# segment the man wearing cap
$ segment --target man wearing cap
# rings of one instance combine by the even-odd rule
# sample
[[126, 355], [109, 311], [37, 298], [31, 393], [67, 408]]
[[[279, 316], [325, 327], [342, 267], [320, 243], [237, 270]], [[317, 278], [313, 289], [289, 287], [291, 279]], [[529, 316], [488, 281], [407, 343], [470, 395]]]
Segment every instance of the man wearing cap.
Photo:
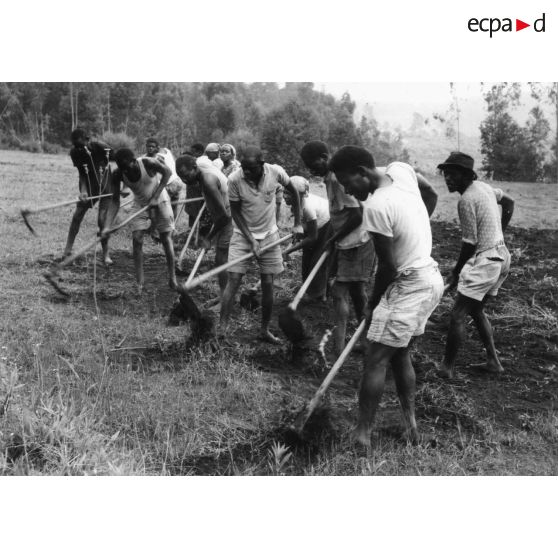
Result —
[[423, 334], [427, 320], [441, 299], [443, 292], [443, 281], [436, 262], [431, 258], [432, 240], [428, 211], [422, 198], [416, 174], [409, 164], [398, 162], [391, 163], [382, 171], [376, 168], [372, 154], [363, 148], [356, 146], [345, 146], [335, 153], [328, 166], [348, 192], [363, 203], [363, 228], [372, 235], [378, 262], [378, 268], [369, 302], [366, 333], [364, 369], [359, 396], [359, 420], [353, 435], [356, 442], [369, 448], [373, 423], [384, 389], [387, 365], [391, 365], [406, 427], [405, 434], [409, 441], [418, 442], [418, 435], [415, 414], [415, 374], [411, 359], [410, 344], [413, 338]]
[[[494, 343], [492, 327], [484, 311], [484, 306], [488, 296], [495, 296], [508, 274], [510, 266], [510, 255], [504, 242], [503, 234], [513, 214], [514, 200], [503, 192], [477, 180], [473, 158], [461, 152], [452, 152], [446, 161], [437, 166], [442, 172], [449, 192], [459, 192], [461, 197], [458, 203], [458, 213], [462, 231], [462, 241], [460, 255], [454, 268], [449, 275], [447, 285], [448, 290], [457, 287], [457, 298], [452, 311], [444, 358], [439, 370], [442, 376], [450, 378], [454, 377], [454, 368], [458, 351], [465, 337], [465, 321], [468, 314], [473, 319], [487, 353], [486, 370], [497, 373], [502, 372], [503, 368], [498, 358]], [[498, 205], [502, 207], [501, 217]]]
[[206, 147], [203, 155], [198, 158], [197, 163], [200, 168], [206, 165], [211, 164], [215, 166], [218, 170], [222, 170], [223, 166], [223, 161], [219, 158], [220, 152], [220, 147], [218, 143], [209, 143]]
[[[291, 253], [302, 249], [302, 260], [301, 264], [302, 280], [304, 282], [325, 249], [325, 245], [331, 234], [328, 199], [309, 192], [309, 183], [306, 178], [299, 176], [291, 176], [291, 182], [299, 192], [301, 208], [301, 219], [304, 232], [304, 238], [284, 251], [283, 256], [287, 256]], [[312, 299], [326, 300], [327, 284], [330, 256], [323, 263], [320, 269], [312, 281], [307, 291], [307, 296]], [[292, 197], [287, 189], [284, 193], [285, 204], [292, 207]]]

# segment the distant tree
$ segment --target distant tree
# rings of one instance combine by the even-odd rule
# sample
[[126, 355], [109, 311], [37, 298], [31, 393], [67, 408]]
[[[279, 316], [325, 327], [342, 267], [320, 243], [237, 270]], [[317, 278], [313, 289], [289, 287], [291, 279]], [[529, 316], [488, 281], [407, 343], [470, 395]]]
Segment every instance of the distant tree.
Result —
[[393, 132], [387, 128], [380, 130], [377, 122], [373, 116], [369, 113], [369, 117], [363, 116], [357, 131], [358, 143], [367, 149], [373, 154], [376, 164], [380, 166], [384, 166], [394, 161], [409, 162], [410, 158], [408, 151], [404, 145], [402, 132], [398, 129]]
[[481, 170], [489, 177], [495, 180], [520, 181], [536, 181], [541, 179], [544, 165], [545, 153], [540, 151], [541, 138], [544, 134], [544, 124], [541, 119], [542, 114], [538, 111], [531, 112], [531, 124], [524, 127], [520, 126], [510, 114], [510, 109], [520, 103], [521, 91], [520, 83], [498, 83], [485, 92], [484, 98], [487, 105], [487, 116], [480, 125], [481, 139], [481, 151], [483, 158]]
[[545, 170], [545, 178], [558, 183], [558, 82], [549, 83], [547, 84], [535, 82], [529, 83], [531, 90], [531, 96], [537, 101], [551, 106], [554, 114], [555, 126], [555, 130], [554, 141], [552, 142], [551, 149], [552, 154], [549, 162], [544, 164]]
[[[334, 151], [344, 145], [353, 145], [359, 143], [359, 138], [357, 132], [357, 128], [354, 119], [354, 112], [357, 105], [346, 91], [338, 103], [334, 103], [331, 107], [331, 117], [328, 118], [329, 124], [329, 130], [326, 142]], [[327, 121], [322, 124], [327, 125]]]
[[327, 131], [314, 110], [303, 106], [295, 100], [288, 102], [282, 107], [271, 112], [264, 118], [261, 141], [262, 148], [271, 156], [269, 162], [276, 163], [282, 166], [291, 174], [298, 174], [306, 172], [299, 156], [299, 151], [305, 142], [316, 139], [325, 137]]

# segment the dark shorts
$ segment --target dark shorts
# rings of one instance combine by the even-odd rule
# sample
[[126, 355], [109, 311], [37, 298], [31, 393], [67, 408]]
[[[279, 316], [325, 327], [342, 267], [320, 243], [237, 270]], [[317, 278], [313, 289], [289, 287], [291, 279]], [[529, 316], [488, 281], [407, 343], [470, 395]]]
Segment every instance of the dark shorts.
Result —
[[375, 259], [375, 252], [372, 239], [369, 239], [366, 243], [358, 247], [342, 250], [338, 248], [337, 255], [337, 271], [336, 282], [368, 282], [372, 276]]
[[233, 226], [231, 221], [213, 238], [213, 247], [221, 249], [226, 249], [228, 250], [233, 232]]
[[[318, 229], [318, 238], [314, 244], [303, 248], [301, 261], [302, 279], [304, 281], [312, 270], [316, 263], [323, 253], [325, 244], [333, 232], [329, 222]], [[308, 288], [307, 293], [309, 297], [322, 297], [326, 295], [327, 283], [330, 271], [332, 257], [330, 256], [324, 262]]]

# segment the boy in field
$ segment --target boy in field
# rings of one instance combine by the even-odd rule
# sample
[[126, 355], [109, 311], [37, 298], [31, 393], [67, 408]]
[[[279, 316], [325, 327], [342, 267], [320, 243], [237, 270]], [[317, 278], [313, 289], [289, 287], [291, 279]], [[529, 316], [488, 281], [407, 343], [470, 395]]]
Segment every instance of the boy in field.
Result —
[[[184, 183], [179, 177], [176, 172], [175, 161], [171, 151], [168, 149], [160, 146], [156, 138], [152, 137], [146, 140], [146, 157], [155, 158], [171, 169], [172, 174], [166, 187], [171, 203], [180, 201], [184, 199], [186, 194]], [[175, 222], [177, 217], [181, 212], [181, 206], [177, 204], [172, 206]]]
[[[234, 228], [229, 251], [229, 261], [250, 253], [255, 255], [260, 269], [262, 296], [262, 319], [259, 340], [277, 344], [279, 340], [269, 329], [272, 314], [274, 293], [273, 288], [274, 276], [284, 270], [281, 247], [278, 245], [264, 252], [268, 245], [279, 239], [277, 221], [281, 207], [283, 188], [289, 189], [293, 198], [295, 225], [292, 232], [298, 238], [303, 232], [300, 223], [300, 209], [298, 193], [283, 168], [265, 162], [260, 149], [256, 147], [247, 147], [241, 158], [241, 168], [231, 174], [228, 180], [230, 205]], [[231, 313], [234, 297], [247, 270], [248, 262], [244, 261], [228, 269], [228, 280], [222, 299], [220, 322], [221, 332], [226, 331]]]
[[[458, 211], [462, 232], [462, 241], [460, 254], [454, 269], [449, 273], [448, 290], [457, 287], [457, 297], [452, 311], [444, 358], [439, 370], [442, 376], [450, 378], [454, 377], [454, 369], [458, 351], [465, 337], [465, 321], [468, 314], [473, 320], [487, 353], [487, 362], [485, 367], [488, 371], [498, 373], [503, 371], [494, 343], [492, 327], [484, 311], [486, 301], [488, 296], [496, 296], [500, 287], [508, 275], [510, 266], [510, 255], [504, 242], [503, 234], [513, 214], [514, 200], [499, 190], [477, 180], [473, 158], [461, 152], [452, 152], [446, 161], [437, 166], [442, 171], [449, 192], [460, 192], [461, 197], [458, 203]], [[501, 217], [498, 206], [502, 207]]]
[[[216, 252], [214, 265], [217, 267], [227, 262], [230, 242], [232, 234], [232, 225], [227, 179], [223, 174], [215, 168], [207, 166], [201, 168], [197, 166], [196, 158], [190, 155], [181, 155], [176, 162], [176, 169], [179, 176], [188, 186], [198, 184], [205, 201], [208, 213], [212, 221], [212, 225], [206, 237], [200, 237], [200, 245], [207, 250], [214, 244]], [[227, 283], [227, 272], [222, 272], [219, 276], [219, 283], [222, 296]]]
[[133, 241], [133, 253], [138, 294], [142, 294], [144, 286], [143, 253], [143, 240], [145, 232], [150, 229], [150, 220], [154, 222], [159, 234], [165, 252], [170, 289], [176, 290], [177, 286], [174, 263], [174, 251], [171, 236], [174, 229], [174, 221], [169, 196], [165, 188], [172, 174], [171, 169], [163, 163], [154, 158], [142, 157], [137, 158], [130, 149], [124, 148], [117, 151], [115, 157], [118, 168], [113, 175], [114, 183], [120, 185], [121, 181], [134, 193], [134, 201], [132, 212], [136, 212], [141, 208], [149, 206], [149, 209], [138, 216], [131, 222]]
[[332, 158], [328, 166], [348, 192], [363, 203], [363, 229], [372, 235], [378, 262], [378, 267], [368, 308], [369, 320], [366, 331], [364, 368], [359, 397], [359, 417], [354, 436], [356, 442], [369, 448], [373, 423], [384, 389], [387, 364], [391, 364], [406, 427], [405, 434], [411, 442], [419, 441], [415, 413], [415, 372], [411, 361], [409, 345], [413, 337], [422, 335], [428, 318], [439, 302], [443, 293], [443, 280], [431, 255], [432, 241], [428, 210], [422, 198], [416, 173], [407, 163], [394, 162], [381, 171], [376, 168], [373, 155], [361, 147], [344, 146]]
[[337, 251], [337, 269], [336, 280], [333, 292], [336, 320], [336, 325], [333, 332], [335, 353], [339, 355], [345, 348], [346, 326], [349, 315], [349, 297], [351, 298], [358, 322], [362, 319], [367, 302], [366, 285], [372, 275], [375, 257], [373, 244], [369, 234], [362, 226], [362, 206], [355, 197], [349, 195], [338, 181], [334, 173], [328, 170], [329, 150], [325, 143], [320, 141], [310, 141], [302, 147], [300, 155], [305, 165], [313, 175], [321, 177], [326, 185], [332, 234], [324, 247], [335, 247]]
[[[70, 156], [74, 165], [78, 169], [79, 181], [79, 201], [76, 206], [72, 219], [63, 256], [65, 258], [71, 255], [75, 240], [86, 212], [99, 201], [98, 221], [99, 231], [109, 228], [118, 211], [120, 202], [120, 187], [113, 187], [113, 182], [110, 177], [111, 170], [109, 162], [113, 157], [112, 148], [104, 142], [90, 140], [87, 133], [82, 128], [75, 128], [70, 135], [73, 146], [70, 152]], [[109, 254], [108, 237], [101, 239], [104, 265], [109, 265], [113, 263]], [[106, 197], [99, 200], [87, 200], [87, 198], [98, 196], [102, 194], [113, 194], [112, 197]]]
[[[302, 278], [303, 283], [324, 251], [326, 243], [331, 235], [329, 208], [327, 199], [309, 192], [309, 181], [302, 176], [292, 176], [291, 181], [299, 193], [300, 199], [304, 237], [300, 242], [294, 244], [283, 252], [284, 257], [295, 251], [302, 249], [302, 260], [301, 264]], [[307, 290], [307, 296], [312, 299], [326, 300], [326, 295], [330, 256], [324, 262]], [[292, 207], [292, 198], [289, 192], [285, 191], [283, 195], [287, 205]]]

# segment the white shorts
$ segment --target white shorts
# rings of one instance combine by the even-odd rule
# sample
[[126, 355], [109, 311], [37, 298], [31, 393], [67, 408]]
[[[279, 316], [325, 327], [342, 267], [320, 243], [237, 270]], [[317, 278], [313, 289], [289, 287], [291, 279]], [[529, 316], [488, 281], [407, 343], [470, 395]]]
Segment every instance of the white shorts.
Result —
[[[158, 231], [160, 233], [170, 232], [174, 230], [174, 220], [172, 208], [170, 201], [167, 197], [156, 206], [145, 211], [131, 221], [132, 232], [150, 229], [150, 221], [152, 220]], [[132, 212], [138, 212], [142, 207], [135, 200], [132, 206]]]
[[436, 263], [425, 268], [405, 271], [399, 274], [383, 295], [378, 305], [373, 311], [372, 320], [367, 335], [367, 339], [387, 346], [400, 348], [408, 346], [412, 338], [423, 334], [427, 320], [441, 300], [444, 290], [443, 280]]
[[467, 261], [460, 274], [457, 291], [464, 296], [478, 301], [482, 301], [486, 295], [496, 296], [500, 287], [506, 278], [509, 272], [511, 258], [508, 249], [503, 244], [491, 249], [478, 253]]
[[[271, 274], [275, 275], [280, 273], [284, 270], [282, 253], [280, 245], [278, 245], [261, 254], [257, 261], [261, 274]], [[252, 247], [250, 243], [242, 233], [234, 231], [231, 237], [228, 256], [228, 262], [252, 252]], [[250, 266], [250, 260], [245, 260], [228, 269], [228, 272], [245, 274]], [[261, 249], [280, 238], [279, 231], [270, 234], [262, 240], [257, 240]]]

